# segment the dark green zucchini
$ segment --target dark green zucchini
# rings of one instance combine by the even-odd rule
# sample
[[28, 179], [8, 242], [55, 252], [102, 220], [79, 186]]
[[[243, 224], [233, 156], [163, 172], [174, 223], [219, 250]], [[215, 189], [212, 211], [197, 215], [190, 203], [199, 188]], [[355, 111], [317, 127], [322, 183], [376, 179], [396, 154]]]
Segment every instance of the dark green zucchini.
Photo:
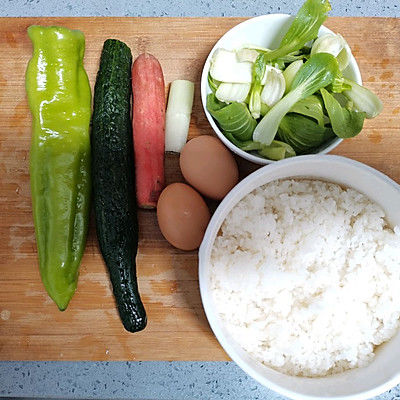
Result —
[[138, 290], [136, 271], [136, 258], [138, 242], [138, 227], [135, 189], [133, 140], [130, 115], [131, 81], [131, 72], [132, 56], [129, 47], [117, 40], [108, 39], [104, 44], [94, 91], [94, 108], [92, 122], [92, 167], [93, 199], [96, 221], [97, 236], [103, 258], [108, 268], [120, 316], [126, 331], [135, 332], [144, 329], [147, 321], [145, 311]]

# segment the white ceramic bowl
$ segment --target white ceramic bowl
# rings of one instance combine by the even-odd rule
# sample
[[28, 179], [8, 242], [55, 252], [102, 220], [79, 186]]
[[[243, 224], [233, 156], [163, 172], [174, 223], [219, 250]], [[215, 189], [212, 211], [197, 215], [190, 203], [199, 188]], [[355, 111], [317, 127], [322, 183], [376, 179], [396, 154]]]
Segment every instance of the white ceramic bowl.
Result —
[[[278, 47], [281, 40], [295, 17], [285, 14], [271, 14], [256, 17], [245, 21], [235, 26], [221, 37], [214, 46], [206, 60], [203, 69], [201, 80], [201, 97], [204, 110], [208, 121], [219, 138], [229, 149], [243, 158], [258, 164], [267, 164], [275, 162], [264, 158], [257, 155], [246, 152], [233, 145], [223, 134], [206, 108], [206, 101], [207, 95], [212, 92], [208, 84], [208, 75], [211, 57], [217, 48], [224, 48], [229, 50], [233, 50], [238, 48], [245, 44], [252, 44], [273, 49]], [[344, 71], [344, 76], [362, 85], [361, 75], [357, 63], [352, 55], [349, 65]], [[342, 139], [336, 138], [331, 141], [323, 145], [314, 152], [322, 155], [327, 153], [337, 146], [338, 146]], [[333, 33], [327, 28], [322, 25], [319, 34]]]
[[247, 373], [262, 384], [277, 392], [294, 399], [366, 399], [377, 395], [400, 383], [400, 333], [387, 343], [380, 346], [373, 361], [369, 366], [322, 378], [309, 378], [289, 376], [269, 368], [253, 358], [247, 353], [232, 339], [216, 311], [212, 293], [210, 289], [210, 256], [215, 238], [222, 223], [232, 208], [246, 195], [258, 187], [274, 180], [293, 177], [306, 177], [320, 179], [341, 184], [359, 191], [381, 205], [392, 225], [400, 225], [400, 186], [385, 175], [363, 164], [343, 157], [328, 155], [308, 155], [283, 160], [262, 168], [251, 174], [230, 191], [218, 207], [209, 224], [199, 251], [199, 279], [201, 296], [204, 309], [213, 332], [228, 355]]

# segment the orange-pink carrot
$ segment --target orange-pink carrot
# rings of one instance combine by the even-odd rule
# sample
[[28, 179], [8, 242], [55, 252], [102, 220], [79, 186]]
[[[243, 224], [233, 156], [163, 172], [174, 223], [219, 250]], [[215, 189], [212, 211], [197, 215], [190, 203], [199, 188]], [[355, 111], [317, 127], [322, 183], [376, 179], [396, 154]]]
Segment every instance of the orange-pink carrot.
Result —
[[159, 196], [165, 184], [164, 167], [165, 132], [165, 84], [161, 65], [153, 55], [145, 53], [138, 56], [132, 67], [133, 116], [133, 135], [135, 158], [136, 192], [138, 206], [142, 208], [152, 208], [156, 207]]

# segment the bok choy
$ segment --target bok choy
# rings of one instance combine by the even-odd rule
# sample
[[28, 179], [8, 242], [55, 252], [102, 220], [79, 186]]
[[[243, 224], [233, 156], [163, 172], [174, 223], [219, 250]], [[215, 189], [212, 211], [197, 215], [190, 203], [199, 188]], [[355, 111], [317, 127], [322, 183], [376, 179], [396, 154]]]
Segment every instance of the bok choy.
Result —
[[314, 39], [318, 36], [319, 29], [327, 17], [327, 13], [332, 9], [328, 0], [306, 0], [302, 7], [301, 7], [289, 29], [283, 38], [278, 49], [265, 53], [268, 60], [272, 60], [277, 59], [302, 48], [308, 42]]
[[261, 93], [261, 102], [265, 104], [269, 107], [271, 107], [277, 103], [283, 96], [285, 91], [286, 86], [285, 79], [282, 72], [278, 69], [274, 67], [267, 66], [262, 82], [264, 86]]
[[317, 38], [314, 43], [311, 50], [311, 55], [322, 52], [331, 54], [337, 58], [339, 65], [340, 70], [344, 70], [348, 65], [350, 60], [351, 52], [350, 48], [347, 43], [345, 39], [339, 34], [327, 33]]
[[210, 113], [217, 122], [222, 131], [230, 133], [237, 139], [243, 141], [251, 139], [257, 122], [251, 115], [247, 107], [243, 103], [233, 102], [231, 104], [227, 105], [217, 100], [214, 94], [210, 93], [207, 98], [207, 108]]
[[212, 93], [208, 95], [206, 107], [224, 135], [238, 148], [272, 160], [319, 151], [336, 137], [349, 138], [358, 134], [362, 129], [365, 118], [374, 118], [382, 111], [383, 105], [377, 96], [366, 88], [349, 79], [346, 75], [346, 69], [352, 56], [351, 50], [346, 41], [340, 34], [327, 33], [318, 37], [319, 30], [331, 7], [328, 0], [305, 0], [277, 48], [272, 50], [261, 45], [245, 44], [235, 50], [218, 49], [213, 53], [208, 78], [209, 89]]
[[247, 151], [251, 151], [256, 152], [260, 155], [266, 158], [277, 161], [286, 158], [295, 156], [296, 154], [292, 146], [287, 143], [281, 141], [275, 140], [269, 146], [263, 145], [261, 143], [250, 140], [246, 141], [241, 141], [232, 136], [232, 134], [228, 132], [224, 132], [224, 134], [234, 145], [242, 150]]
[[309, 153], [320, 146], [328, 140], [334, 137], [335, 135], [331, 128], [326, 127], [319, 125], [312, 120], [302, 115], [292, 113], [287, 115], [283, 118], [278, 131], [278, 135], [281, 140], [291, 145], [297, 154]]
[[263, 88], [262, 85], [262, 81], [264, 77], [266, 70], [267, 64], [265, 54], [261, 52], [254, 63], [252, 75], [253, 76], [252, 85], [250, 90], [249, 109], [252, 115], [256, 119], [260, 117], [261, 107], [261, 93]]
[[252, 63], [248, 62], [239, 62], [235, 51], [231, 51], [223, 49], [217, 49], [214, 53], [212, 59], [211, 58], [210, 74], [213, 79], [223, 82], [236, 83], [252, 83]]
[[354, 109], [360, 112], [365, 112], [366, 118], [370, 119], [375, 117], [380, 114], [383, 108], [383, 105], [380, 99], [372, 92], [366, 88], [348, 79], [344, 79], [344, 82], [349, 86], [349, 90], [342, 91], [344, 95], [352, 102]]
[[356, 136], [362, 129], [365, 116], [365, 113], [351, 110], [342, 107], [338, 100], [331, 94], [325, 89], [321, 89], [321, 93], [324, 103], [326, 109], [329, 117], [332, 128], [336, 135], [341, 138], [348, 138]]
[[303, 60], [297, 60], [288, 65], [288, 66], [283, 72], [284, 80], [285, 78], [285, 95], [290, 89], [295, 76], [303, 64]]
[[251, 84], [249, 83], [230, 83], [222, 82], [218, 87], [215, 93], [215, 95], [219, 101], [226, 102], [226, 103], [233, 102], [244, 102], [246, 99], [250, 90]]
[[312, 95], [298, 102], [291, 108], [290, 112], [299, 114], [315, 119], [319, 126], [324, 126], [326, 120], [330, 119], [324, 115], [324, 110], [323, 103], [319, 96]]
[[254, 130], [253, 139], [266, 145], [270, 145], [276, 134], [283, 117], [286, 115], [297, 102], [313, 94], [331, 83], [336, 75], [340, 73], [337, 61], [333, 56], [327, 53], [317, 53], [310, 58], [300, 69], [293, 80], [291, 91], [287, 94], [276, 104], [271, 109], [262, 119]]

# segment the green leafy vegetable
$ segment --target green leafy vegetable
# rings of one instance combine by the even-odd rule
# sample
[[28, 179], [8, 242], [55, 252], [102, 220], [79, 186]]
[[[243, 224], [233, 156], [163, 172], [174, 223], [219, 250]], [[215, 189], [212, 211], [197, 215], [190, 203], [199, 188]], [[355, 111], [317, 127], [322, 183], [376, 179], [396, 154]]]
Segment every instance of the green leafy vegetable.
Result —
[[349, 110], [341, 106], [339, 102], [335, 98], [335, 97], [326, 90], [322, 88], [321, 91], [322, 97], [334, 132], [338, 137], [343, 138], [348, 138], [356, 136], [362, 129], [364, 120], [366, 115], [364, 112], [360, 112]]
[[209, 72], [212, 78], [222, 82], [235, 83], [251, 83], [252, 79], [252, 62], [240, 62], [237, 58], [236, 52], [221, 48], [217, 48], [213, 53], [210, 62], [210, 68]]
[[335, 136], [331, 128], [326, 128], [317, 124], [316, 122], [302, 115], [290, 113], [283, 118], [278, 131], [278, 135], [281, 140], [291, 145], [297, 154], [301, 154], [308, 153], [318, 147], [331, 138]]
[[227, 106], [228, 105], [222, 102], [217, 99], [214, 93], [210, 93], [207, 97], [206, 107], [212, 116], [213, 114], [213, 113]]
[[233, 102], [244, 102], [246, 99], [250, 90], [251, 84], [249, 83], [228, 83], [222, 82], [218, 87], [215, 93], [215, 95], [219, 101], [226, 102], [226, 103]]
[[336, 136], [343, 138], [353, 137], [361, 131], [365, 118], [372, 118], [382, 112], [383, 104], [373, 92], [342, 76], [342, 72], [348, 65], [352, 57], [351, 50], [346, 41], [340, 34], [329, 33], [318, 37], [319, 30], [331, 8], [329, 0], [305, 0], [277, 49], [273, 50], [255, 45], [246, 45], [236, 50], [217, 49], [212, 58], [208, 80], [212, 93], [207, 98], [207, 108], [224, 134], [234, 145], [243, 150], [255, 153], [272, 160], [276, 160], [300, 154], [312, 153]]
[[308, 57], [307, 55], [300, 51], [296, 51], [286, 55], [275, 60], [274, 61], [274, 62], [287, 64], [295, 62], [295, 61], [307, 59]]
[[375, 117], [380, 114], [383, 108], [383, 105], [380, 99], [372, 92], [366, 88], [348, 79], [344, 79], [345, 83], [350, 86], [349, 90], [343, 91], [343, 94], [352, 102], [355, 109], [360, 112], [365, 112], [366, 118], [370, 119]]
[[291, 85], [295, 76], [300, 69], [303, 65], [303, 60], [298, 60], [288, 65], [288, 66], [283, 72], [284, 79], [286, 84], [285, 93], [287, 93], [290, 91]]
[[292, 83], [292, 89], [297, 89], [301, 86], [303, 93], [307, 94], [304, 98], [316, 92], [322, 87], [329, 85], [335, 78], [337, 76], [341, 74], [339, 70], [337, 60], [332, 55], [325, 53], [321, 53], [311, 56], [310, 58], [302, 67], [296, 75]]
[[252, 116], [256, 119], [260, 117], [261, 106], [261, 102], [262, 80], [264, 76], [267, 64], [266, 59], [265, 53], [260, 53], [257, 58], [253, 65], [253, 70], [252, 75], [253, 73], [252, 85], [250, 90], [249, 109]]
[[213, 93], [215, 93], [219, 86], [221, 82], [216, 80], [212, 78], [210, 73], [208, 73], [208, 83], [210, 88]]
[[282, 59], [282, 58], [278, 59], [277, 59], [273, 61], [273, 66], [278, 69], [283, 71], [285, 68], [285, 63]]
[[255, 119], [251, 115], [245, 104], [236, 102], [234, 102], [228, 105], [218, 101], [212, 93], [207, 96], [207, 109], [217, 122], [222, 131], [231, 133], [235, 138], [242, 141], [251, 139], [254, 130], [257, 123]]
[[263, 116], [267, 114], [267, 112], [272, 108], [270, 107], [264, 103], [261, 103], [261, 109], [260, 113], [262, 117]]
[[324, 113], [323, 103], [319, 96], [313, 95], [299, 101], [291, 108], [290, 112], [301, 114], [312, 118], [316, 120], [319, 126], [323, 127], [325, 122]]
[[283, 97], [285, 90], [286, 85], [284, 77], [282, 73], [279, 69], [269, 66], [267, 66], [262, 82], [264, 86], [261, 93], [261, 102], [265, 104], [270, 107], [274, 105]]
[[327, 33], [317, 38], [312, 47], [311, 51], [311, 55], [323, 52], [332, 54], [333, 56], [337, 58], [340, 70], [344, 70], [348, 66], [350, 59], [351, 51], [345, 39], [339, 34]]
[[314, 55], [300, 68], [293, 81], [292, 86], [292, 90], [286, 95], [276, 104], [271, 109], [262, 119], [254, 130], [253, 136], [253, 140], [258, 141], [266, 145], [270, 145], [275, 136], [284, 115], [288, 113], [297, 102], [313, 94], [322, 88], [330, 84], [337, 75], [340, 74], [337, 61], [333, 56], [327, 53], [319, 53]]
[[243, 141], [237, 140], [232, 134], [228, 132], [224, 132], [224, 135], [237, 147], [244, 151], [257, 151], [259, 155], [272, 160], [279, 160], [290, 157], [295, 156], [296, 154], [293, 148], [289, 144], [276, 140], [275, 140], [268, 146], [261, 144], [262, 143], [251, 141], [253, 140]]
[[250, 62], [254, 63], [256, 60], [258, 56], [259, 52], [256, 49], [244, 47], [236, 51], [236, 55], [239, 62]]
[[330, 91], [334, 93], [341, 93], [345, 90], [347, 90], [351, 89], [351, 86], [345, 82], [345, 80], [341, 74], [337, 76], [336, 76], [332, 83], [330, 84], [328, 88], [329, 90]]
[[279, 160], [291, 157], [296, 156], [294, 149], [287, 143], [281, 142], [283, 141], [273, 140], [271, 144], [267, 146], [265, 145], [257, 152], [264, 157], [273, 160]]
[[301, 49], [308, 41], [315, 39], [318, 35], [319, 30], [326, 18], [328, 12], [332, 9], [328, 0], [306, 0], [302, 7], [301, 7], [289, 29], [283, 38], [278, 49], [265, 53], [267, 60], [274, 60]]
[[261, 147], [260, 143], [255, 142], [251, 140], [241, 141], [237, 139], [229, 132], [223, 132], [224, 136], [236, 146], [242, 150], [247, 151], [253, 151], [261, 149]]

